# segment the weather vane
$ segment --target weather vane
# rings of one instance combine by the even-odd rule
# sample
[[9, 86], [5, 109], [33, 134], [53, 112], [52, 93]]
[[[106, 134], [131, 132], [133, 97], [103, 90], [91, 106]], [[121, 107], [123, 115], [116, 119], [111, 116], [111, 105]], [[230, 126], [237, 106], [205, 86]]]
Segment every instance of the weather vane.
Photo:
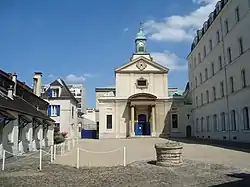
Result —
[[143, 21], [140, 21], [140, 30], [144, 29], [143, 28]]

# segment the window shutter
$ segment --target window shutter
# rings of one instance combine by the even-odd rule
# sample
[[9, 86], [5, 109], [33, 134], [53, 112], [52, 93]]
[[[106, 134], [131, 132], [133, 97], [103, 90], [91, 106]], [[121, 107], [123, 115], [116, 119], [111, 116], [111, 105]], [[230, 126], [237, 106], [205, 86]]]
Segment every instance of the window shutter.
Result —
[[48, 108], [48, 116], [51, 116], [51, 105], [49, 105]]
[[57, 105], [56, 110], [57, 108], [57, 116], [60, 116], [60, 105]]
[[52, 89], [49, 89], [49, 96], [52, 97]]

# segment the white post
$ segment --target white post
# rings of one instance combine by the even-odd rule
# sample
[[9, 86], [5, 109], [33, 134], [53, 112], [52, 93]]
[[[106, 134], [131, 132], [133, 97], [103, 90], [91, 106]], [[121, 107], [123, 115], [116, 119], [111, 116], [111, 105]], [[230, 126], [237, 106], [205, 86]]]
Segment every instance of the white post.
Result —
[[68, 141], [68, 151], [70, 151], [70, 138]]
[[51, 145], [51, 164], [53, 161], [53, 145]]
[[63, 142], [63, 153], [65, 153], [65, 150], [66, 144], [67, 143]]
[[135, 133], [134, 130], [135, 118], [134, 120], [135, 116], [135, 107], [133, 106], [131, 106], [131, 120], [130, 133], [130, 137], [134, 136]]
[[80, 155], [80, 150], [81, 149], [77, 148], [77, 166], [76, 166], [78, 170], [79, 166], [79, 161], [80, 157], [79, 159]]
[[61, 148], [61, 156], [63, 153], [63, 143], [60, 144]]
[[42, 169], [42, 149], [40, 147], [40, 163], [39, 168], [41, 172]]
[[5, 150], [3, 150], [2, 161], [2, 171], [4, 171], [5, 167], [5, 152], [6, 154]]
[[73, 138], [73, 149], [75, 146], [75, 138]]
[[54, 144], [54, 153], [53, 151], [54, 155], [54, 160], [56, 160], [56, 144]]
[[123, 152], [123, 165], [125, 168], [126, 164], [126, 147], [124, 145]]

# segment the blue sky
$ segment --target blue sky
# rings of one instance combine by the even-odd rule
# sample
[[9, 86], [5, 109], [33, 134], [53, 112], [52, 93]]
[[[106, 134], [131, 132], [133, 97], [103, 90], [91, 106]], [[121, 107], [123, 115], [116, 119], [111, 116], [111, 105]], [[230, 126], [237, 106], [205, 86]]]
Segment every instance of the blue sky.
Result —
[[134, 51], [134, 39], [140, 23], [143, 20], [145, 31], [148, 37], [148, 50], [157, 62], [167, 66], [170, 70], [169, 77], [169, 87], [173, 87], [184, 88], [187, 81], [187, 66], [185, 58], [190, 51], [190, 46], [196, 30], [201, 27], [204, 21], [215, 5], [216, 0], [159, 0], [155, 1], [149, 0], [131, 0], [123, 1], [107, 0], [103, 1], [99, 0], [84, 1], [80, 0], [46, 0], [40, 1], [28, 0], [24, 1], [14, 0], [0, 0], [0, 68], [8, 72], [16, 72], [19, 80], [24, 81], [31, 86], [34, 71], [41, 71], [43, 74], [43, 83], [49, 83], [58, 77], [62, 78], [69, 83], [83, 83], [87, 91], [87, 101], [88, 107], [95, 107], [95, 87], [111, 86], [115, 84], [114, 73], [114, 69], [129, 61], [129, 59]]

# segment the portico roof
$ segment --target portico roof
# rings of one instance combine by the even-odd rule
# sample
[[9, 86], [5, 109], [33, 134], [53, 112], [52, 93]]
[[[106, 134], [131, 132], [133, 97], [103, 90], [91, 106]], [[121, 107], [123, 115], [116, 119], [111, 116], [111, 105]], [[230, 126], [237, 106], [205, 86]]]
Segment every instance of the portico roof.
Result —
[[127, 99], [130, 100], [154, 100], [158, 98], [154, 95], [149, 93], [138, 93], [133, 95], [132, 95]]

